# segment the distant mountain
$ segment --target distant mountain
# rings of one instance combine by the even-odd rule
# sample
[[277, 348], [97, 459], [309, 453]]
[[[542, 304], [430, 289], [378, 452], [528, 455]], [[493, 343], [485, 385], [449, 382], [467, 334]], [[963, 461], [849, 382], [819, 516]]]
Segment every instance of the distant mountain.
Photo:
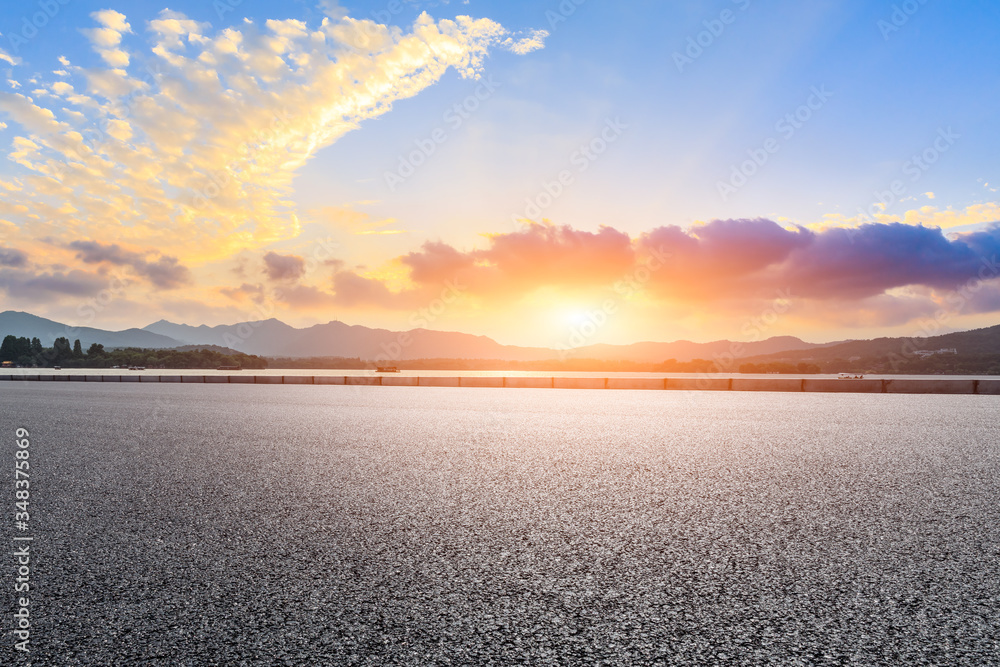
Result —
[[[507, 361], [534, 361], [558, 358], [561, 352], [550, 348], [503, 345], [485, 336], [421, 329], [399, 332], [347, 324], [337, 321], [298, 330], [275, 319], [214, 327], [181, 325], [161, 320], [146, 327], [147, 331], [167, 336], [188, 344], [209, 344], [232, 348], [248, 354], [276, 357], [338, 357], [372, 359], [384, 354], [395, 360], [444, 358], [455, 359], [485, 359]], [[704, 344], [687, 341], [668, 343], [645, 342], [628, 345], [595, 345], [576, 348], [568, 355], [575, 358], [656, 363], [672, 358], [682, 362], [697, 358], [711, 359], [734, 349], [734, 342], [724, 340]], [[818, 347], [790, 335], [737, 345], [738, 357]]]
[[1000, 374], [1000, 325], [992, 327], [923, 338], [882, 338], [844, 342], [819, 348], [804, 350], [790, 350], [763, 356], [743, 358], [741, 362], [755, 365], [808, 363], [818, 365], [823, 372], [855, 372], [933, 374]]
[[233, 355], [240, 354], [238, 351], [219, 346], [211, 345], [186, 345], [173, 348], [180, 352], [199, 351], [209, 351], [232, 356]]
[[66, 337], [71, 343], [78, 338], [85, 349], [93, 343], [100, 343], [109, 348], [116, 347], [138, 347], [150, 349], [175, 348], [179, 343], [172, 338], [142, 329], [133, 328], [122, 331], [109, 331], [87, 327], [73, 327], [23, 312], [13, 311], [5, 311], [0, 314], [0, 336], [13, 335], [18, 337], [39, 338], [43, 346], [50, 347], [57, 337]]
[[144, 330], [171, 338], [187, 345], [215, 345], [234, 349], [247, 354], [260, 354], [275, 355], [297, 337], [300, 331], [276, 319], [210, 327], [203, 325], [197, 327], [183, 324], [177, 324], [162, 320], [145, 327]]
[[484, 336], [422, 329], [400, 332], [347, 324], [337, 321], [297, 329], [275, 319], [214, 327], [181, 325], [161, 320], [144, 328], [149, 332], [169, 336], [186, 344], [207, 344], [228, 347], [245, 353], [277, 357], [319, 357], [324, 356], [369, 359], [384, 355], [397, 359], [433, 358], [470, 358], [516, 360], [548, 359], [558, 355], [556, 351], [546, 348], [525, 348], [502, 345]]
[[895, 355], [906, 357], [914, 356], [915, 351], [930, 352], [953, 349], [960, 355], [1000, 354], [1000, 325], [992, 327], [919, 338], [892, 338], [886, 337], [869, 340], [856, 340], [824, 346], [817, 348], [781, 351], [754, 359], [754, 361], [809, 361], [848, 360], [862, 358], [880, 358]]
[[[564, 353], [550, 348], [503, 345], [485, 336], [421, 329], [399, 332], [347, 324], [335, 321], [298, 329], [275, 319], [209, 327], [179, 324], [161, 320], [143, 328], [115, 332], [86, 327], [73, 327], [22, 312], [8, 311], [0, 314], [0, 337], [7, 335], [37, 337], [48, 347], [56, 337], [79, 338], [85, 348], [96, 341], [106, 347], [179, 348], [210, 346], [268, 357], [340, 357], [373, 360], [381, 356], [400, 361], [416, 359], [477, 359], [507, 361], [542, 361], [560, 358]], [[725, 340], [706, 343], [683, 341], [668, 343], [645, 342], [628, 345], [594, 345], [575, 348], [564, 356], [578, 359], [659, 363], [666, 360], [689, 361], [697, 358], [710, 359], [735, 351], [737, 357], [809, 350], [820, 347], [789, 335], [755, 342], [735, 343]]]
[[670, 343], [645, 342], [628, 345], [593, 345], [576, 349], [572, 355], [576, 358], [590, 358], [606, 360], [632, 361], [646, 363], [653, 362], [657, 363], [670, 359], [687, 362], [699, 358], [709, 360], [731, 353], [736, 357], [757, 356], [796, 350], [807, 350], [824, 346], [820, 344], [807, 343], [795, 337], [789, 336], [779, 336], [760, 341], [741, 343], [725, 340], [716, 341], [708, 343], [697, 343], [683, 340]]

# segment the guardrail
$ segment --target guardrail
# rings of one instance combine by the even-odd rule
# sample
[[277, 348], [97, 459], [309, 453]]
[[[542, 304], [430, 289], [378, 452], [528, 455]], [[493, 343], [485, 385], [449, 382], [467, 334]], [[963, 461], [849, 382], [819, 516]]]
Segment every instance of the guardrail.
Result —
[[433, 387], [595, 389], [626, 390], [737, 391], [915, 394], [963, 394], [1000, 395], [1000, 379], [842, 379], [785, 377], [775, 378], [700, 378], [554, 377], [500, 377], [484, 376], [462, 377], [420, 376], [287, 376], [243, 374], [239, 375], [162, 375], [0, 374], [0, 381], [173, 383], [323, 385]]

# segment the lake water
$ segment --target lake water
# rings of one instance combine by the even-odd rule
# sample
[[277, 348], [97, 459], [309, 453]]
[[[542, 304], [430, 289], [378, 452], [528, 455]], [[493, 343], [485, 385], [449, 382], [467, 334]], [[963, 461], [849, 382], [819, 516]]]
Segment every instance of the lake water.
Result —
[[[317, 386], [0, 383], [4, 484], [13, 489], [14, 427], [31, 430], [33, 594], [33, 664], [595, 664], [996, 664], [1000, 659], [1000, 397], [686, 392], [579, 391]], [[0, 609], [13, 614], [12, 593]]]

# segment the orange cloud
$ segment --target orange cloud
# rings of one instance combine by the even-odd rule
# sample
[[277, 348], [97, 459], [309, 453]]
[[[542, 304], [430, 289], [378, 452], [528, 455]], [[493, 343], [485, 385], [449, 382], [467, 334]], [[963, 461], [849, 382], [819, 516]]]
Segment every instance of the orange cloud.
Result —
[[[639, 287], [663, 304], [686, 304], [698, 308], [720, 308], [727, 312], [772, 299], [779, 293], [789, 293], [800, 299], [835, 306], [838, 312], [853, 306], [865, 312], [882, 311], [882, 321], [897, 323], [943, 305], [948, 295], [980, 281], [990, 282], [1000, 277], [1000, 223], [985, 231], [947, 238], [940, 229], [894, 224], [869, 224], [856, 229], [832, 228], [819, 233], [801, 228], [790, 230], [766, 219], [719, 220], [685, 231], [677, 227], [660, 227], [631, 240], [628, 235], [605, 226], [595, 233], [535, 223], [516, 233], [490, 235], [487, 249], [463, 251], [437, 241], [398, 259], [408, 269], [412, 288], [393, 292], [383, 281], [342, 270], [333, 279], [338, 303], [349, 307], [411, 308], [450, 280], [461, 284], [466, 295], [500, 306], [555, 287], [561, 294], [627, 292], [623, 285], [642, 276]], [[904, 297], [890, 292], [905, 287], [925, 289], [924, 296]], [[987, 305], [991, 301], [983, 296], [963, 303]]]

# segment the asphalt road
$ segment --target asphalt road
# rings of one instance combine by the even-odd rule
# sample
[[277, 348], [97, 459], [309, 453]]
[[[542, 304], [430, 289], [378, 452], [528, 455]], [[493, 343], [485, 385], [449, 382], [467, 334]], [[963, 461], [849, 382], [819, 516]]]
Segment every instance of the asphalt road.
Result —
[[[809, 395], [404, 388], [6, 383], [0, 390], [0, 457], [5, 501], [13, 514], [14, 427], [31, 432], [31, 665], [501, 665], [514, 664], [977, 665], [1000, 664], [1000, 396]], [[14, 613], [14, 558], [7, 555], [2, 586], [6, 620]], [[28, 664], [6, 635], [12, 664]], [[12, 524], [5, 520], [1, 535], [11, 545]]]

